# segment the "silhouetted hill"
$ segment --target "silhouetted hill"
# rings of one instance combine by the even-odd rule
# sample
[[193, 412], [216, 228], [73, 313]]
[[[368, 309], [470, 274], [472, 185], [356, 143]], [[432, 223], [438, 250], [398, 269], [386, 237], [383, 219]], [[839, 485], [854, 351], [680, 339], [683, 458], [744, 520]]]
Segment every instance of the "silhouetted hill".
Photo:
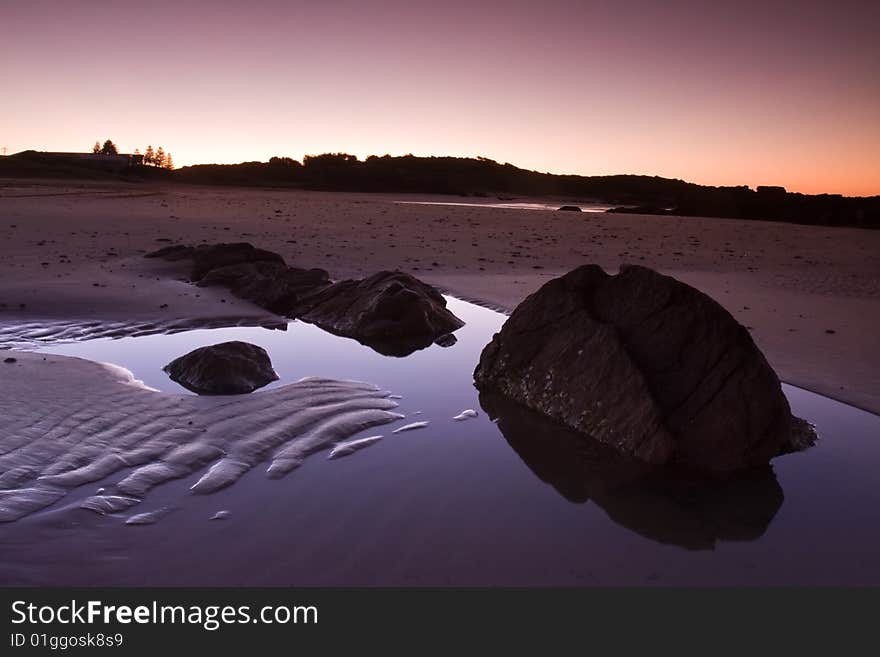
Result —
[[245, 186], [271, 186], [304, 187], [304, 180], [302, 173], [303, 165], [289, 158], [271, 158], [270, 163], [258, 162], [246, 162], [238, 164], [202, 164], [189, 166], [173, 171], [174, 179], [179, 182], [195, 184]]
[[696, 187], [684, 190], [674, 196], [671, 202], [662, 205], [650, 204], [646, 207], [632, 208], [614, 208], [611, 212], [637, 212], [645, 214], [671, 214], [683, 216], [706, 216], [774, 221], [821, 225], [880, 228], [880, 196], [868, 197], [847, 197], [832, 194], [810, 195], [786, 192], [784, 188], [768, 187], [752, 190], [746, 187]]
[[771, 220], [810, 224], [880, 228], [880, 197], [845, 197], [838, 195], [808, 195], [787, 192], [782, 187], [721, 187], [703, 186], [677, 179], [635, 175], [588, 176], [553, 174], [527, 170], [485, 158], [390, 156], [371, 156], [362, 162], [352, 155], [341, 153], [306, 156], [302, 163], [287, 157], [272, 157], [269, 162], [248, 162], [237, 164], [201, 164], [170, 171], [142, 166], [133, 166], [121, 171], [103, 170], [100, 158], [85, 163], [29, 151], [0, 159], [0, 176], [83, 178], [109, 178], [135, 181], [157, 179], [191, 184], [288, 187], [333, 191], [445, 194], [479, 197], [546, 197], [600, 202], [618, 207], [614, 211], [647, 214], [666, 214]]
[[151, 180], [169, 180], [172, 174], [169, 170], [143, 165], [130, 166], [125, 159], [129, 156], [107, 156], [89, 153], [49, 153], [34, 151], [25, 151], [0, 158], [0, 177], [35, 178], [67, 179], [76, 180], [122, 180], [136, 182]]
[[482, 197], [536, 196], [590, 200], [621, 206], [612, 211], [755, 219], [813, 224], [880, 228], [880, 197], [845, 197], [838, 195], [808, 195], [786, 192], [782, 187], [713, 187], [653, 176], [625, 175], [597, 176], [560, 175], [526, 170], [484, 158], [370, 156], [364, 162], [348, 154], [326, 154], [306, 157], [302, 164], [288, 158], [274, 158], [268, 163], [249, 162], [236, 165], [199, 165], [174, 171], [174, 179], [199, 184], [275, 185], [334, 191], [447, 194]]

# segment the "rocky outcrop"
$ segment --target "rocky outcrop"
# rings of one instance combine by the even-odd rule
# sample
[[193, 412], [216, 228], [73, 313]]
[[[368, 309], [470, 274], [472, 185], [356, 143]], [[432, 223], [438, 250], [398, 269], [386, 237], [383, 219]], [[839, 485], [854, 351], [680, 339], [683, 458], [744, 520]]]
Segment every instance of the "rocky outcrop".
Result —
[[170, 261], [192, 260], [190, 278], [193, 282], [197, 282], [213, 269], [246, 263], [272, 263], [285, 267], [284, 259], [277, 253], [257, 248], [248, 243], [221, 243], [214, 245], [200, 245], [195, 247], [183, 245], [175, 245], [167, 246], [146, 254], [146, 258], [158, 258]]
[[494, 391], [621, 452], [647, 462], [718, 473], [767, 464], [772, 457], [810, 442], [811, 434], [803, 422], [793, 418], [778, 379], [744, 327], [716, 302], [694, 288], [644, 267], [625, 267], [614, 277], [595, 265], [586, 265], [548, 283], [521, 303], [483, 352], [474, 375], [478, 389]]
[[301, 269], [269, 261], [257, 261], [226, 265], [209, 270], [196, 284], [203, 287], [217, 285], [226, 287], [234, 294], [272, 312], [283, 315], [291, 315], [303, 300], [331, 285], [328, 273], [321, 269]]
[[255, 247], [248, 243], [223, 243], [214, 245], [203, 245], [196, 247], [181, 245], [168, 246], [148, 254], [144, 257], [173, 261], [192, 260], [189, 275], [190, 280], [200, 286], [223, 286], [239, 297], [277, 314], [291, 316], [295, 307], [308, 296], [324, 289], [331, 284], [328, 273], [321, 269], [302, 269], [288, 266], [279, 254]]
[[405, 355], [417, 349], [426, 347], [438, 339], [447, 344], [452, 342], [447, 335], [465, 324], [446, 308], [446, 300], [434, 288], [403, 272], [383, 271], [361, 280], [346, 280], [334, 284], [322, 292], [307, 299], [299, 307], [297, 315], [302, 320], [313, 323], [328, 331], [356, 339], [387, 355]]
[[285, 261], [279, 254], [255, 247], [248, 243], [232, 243], [228, 244], [207, 245], [194, 248], [192, 256], [192, 268], [190, 276], [193, 281], [199, 281], [211, 271], [219, 268], [248, 263], [272, 263], [281, 267], [285, 267]]
[[565, 205], [558, 208], [558, 211], [582, 212], [582, 210], [579, 206], [569, 205]]
[[432, 287], [405, 273], [384, 271], [362, 280], [348, 280], [332, 283], [327, 272], [321, 269], [302, 269], [288, 266], [280, 255], [242, 243], [197, 246], [171, 245], [150, 253], [145, 257], [176, 261], [192, 260], [190, 280], [200, 286], [223, 286], [237, 296], [275, 313], [313, 323], [331, 332], [355, 339], [386, 355], [404, 356], [429, 346], [435, 341], [442, 346], [452, 346], [456, 339], [450, 334], [464, 324], [448, 310], [443, 296]]
[[229, 395], [249, 393], [274, 381], [279, 378], [273, 368], [267, 352], [261, 347], [241, 341], [232, 341], [196, 349], [170, 362], [163, 369], [173, 380], [191, 391], [201, 395]]

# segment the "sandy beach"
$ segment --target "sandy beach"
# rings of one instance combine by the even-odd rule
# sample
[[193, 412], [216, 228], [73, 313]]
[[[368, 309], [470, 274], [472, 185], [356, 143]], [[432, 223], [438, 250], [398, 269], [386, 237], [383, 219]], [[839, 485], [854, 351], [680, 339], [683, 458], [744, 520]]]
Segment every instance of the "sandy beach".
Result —
[[627, 263], [641, 264], [672, 275], [712, 295], [749, 329], [782, 380], [880, 414], [880, 359], [876, 347], [876, 328], [880, 319], [880, 233], [866, 230], [705, 218], [557, 212], [448, 205], [401, 204], [396, 201], [491, 201], [479, 199], [309, 192], [296, 190], [5, 180], [0, 187], [0, 322], [57, 318], [126, 321], [166, 321], [217, 317], [266, 318], [266, 312], [221, 290], [196, 288], [176, 278], [174, 268], [142, 258], [144, 253], [167, 244], [244, 241], [281, 253], [291, 265], [325, 268], [334, 278], [357, 277], [383, 269], [402, 269], [457, 296], [511, 309], [547, 280], [583, 263], [598, 263], [610, 272]]

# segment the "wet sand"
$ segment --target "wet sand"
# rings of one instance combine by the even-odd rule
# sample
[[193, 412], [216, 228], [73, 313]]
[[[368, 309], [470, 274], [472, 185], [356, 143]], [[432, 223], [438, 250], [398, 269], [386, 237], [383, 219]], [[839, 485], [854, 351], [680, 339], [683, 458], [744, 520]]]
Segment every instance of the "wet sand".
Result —
[[102, 514], [122, 511], [139, 504], [150, 490], [169, 481], [188, 476], [210, 465], [209, 469], [189, 488], [193, 493], [211, 493], [231, 485], [258, 464], [272, 456], [267, 475], [278, 478], [299, 467], [309, 455], [347, 439], [362, 430], [403, 419], [404, 415], [390, 411], [399, 405], [388, 397], [392, 394], [366, 383], [311, 377], [257, 395], [199, 396], [162, 393], [142, 386], [125, 370], [77, 358], [17, 351], [14, 363], [3, 363], [4, 373], [14, 373], [0, 379], [0, 399], [29, 401], [7, 405], [0, 444], [0, 523], [13, 521], [58, 502], [74, 489], [122, 473], [112, 490], [103, 490], [80, 503], [82, 507]]
[[222, 291], [195, 288], [179, 280], [173, 267], [142, 259], [143, 252], [171, 243], [246, 241], [281, 253], [293, 265], [325, 268], [336, 278], [360, 276], [382, 269], [399, 268], [463, 297], [510, 309], [547, 280], [583, 263], [594, 262], [613, 272], [623, 263], [642, 264], [673, 275], [712, 295], [746, 325], [783, 380], [880, 413], [880, 359], [876, 347], [876, 327], [880, 318], [880, 232], [720, 219], [568, 213], [461, 206], [398, 204], [397, 200], [433, 200], [425, 196], [325, 193], [284, 190], [0, 180], [0, 322], [45, 318], [160, 322], [211, 317], [265, 318], [265, 312]]

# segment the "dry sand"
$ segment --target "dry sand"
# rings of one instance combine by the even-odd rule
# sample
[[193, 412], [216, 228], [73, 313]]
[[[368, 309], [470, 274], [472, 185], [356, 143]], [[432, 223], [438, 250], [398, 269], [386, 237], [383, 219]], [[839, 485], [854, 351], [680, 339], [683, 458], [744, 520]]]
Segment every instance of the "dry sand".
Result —
[[141, 254], [170, 242], [246, 241], [281, 253], [292, 265], [324, 267], [336, 278], [361, 276], [382, 269], [399, 268], [464, 298], [477, 299], [510, 309], [548, 279], [584, 263], [598, 263], [613, 273], [623, 263], [643, 264], [677, 277], [713, 296], [747, 327], [783, 380], [880, 413], [880, 361], [877, 332], [880, 315], [880, 232], [722, 219], [566, 213], [457, 206], [401, 205], [394, 200], [432, 200], [428, 197], [306, 192], [285, 190], [8, 180], [0, 184], [0, 322], [53, 318], [155, 321], [224, 316], [265, 318], [265, 312], [218, 290], [195, 288], [174, 278], [168, 266], [143, 259]]

